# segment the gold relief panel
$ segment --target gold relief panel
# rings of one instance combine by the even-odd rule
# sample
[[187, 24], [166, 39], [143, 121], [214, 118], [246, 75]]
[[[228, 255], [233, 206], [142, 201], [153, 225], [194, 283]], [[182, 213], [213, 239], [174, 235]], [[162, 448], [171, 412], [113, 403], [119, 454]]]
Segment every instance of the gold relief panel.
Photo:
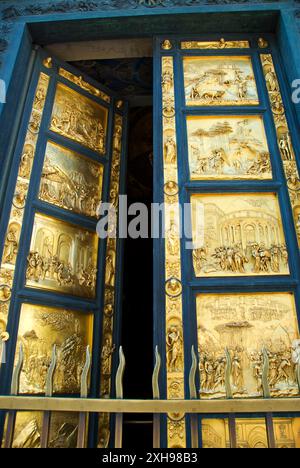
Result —
[[249, 194], [237, 193], [235, 194], [219, 194], [191, 195], [193, 243], [194, 244], [193, 257], [194, 269], [196, 277], [246, 276], [255, 275], [289, 275], [288, 257], [278, 200], [276, 194], [269, 193], [265, 194]]
[[[25, 411], [23, 412], [17, 412], [16, 419], [14, 437], [12, 445], [12, 448], [28, 448], [32, 449], [36, 448], [40, 448], [42, 429], [42, 420], [43, 416], [42, 412], [31, 412]], [[77, 443], [78, 421], [78, 415], [75, 413], [53, 412], [51, 418], [48, 448], [76, 448]]]
[[[47, 374], [50, 364], [54, 344], [56, 345], [57, 355], [57, 363], [54, 375], [53, 386], [55, 393], [80, 393], [80, 380], [86, 357], [86, 347], [92, 345], [93, 322], [93, 315], [63, 309], [27, 304], [22, 304], [18, 333], [18, 347], [22, 342], [24, 353], [24, 362], [20, 377], [20, 394], [37, 394], [44, 393]], [[16, 362], [19, 356], [16, 354]]]
[[60, 207], [69, 210], [88, 216], [97, 217], [96, 211], [101, 200], [103, 179], [103, 166], [62, 146], [49, 142], [47, 143], [45, 159], [42, 173], [39, 197], [42, 200]]
[[211, 449], [221, 449], [230, 448], [230, 439], [229, 434], [228, 419], [202, 419], [201, 423], [202, 433], [202, 448]]
[[255, 398], [263, 396], [263, 348], [267, 352], [269, 360], [269, 369], [268, 380], [270, 391], [272, 397], [291, 397], [299, 394], [293, 355], [293, 349], [298, 342], [299, 334], [294, 296], [290, 293], [250, 293], [248, 294], [198, 294], [196, 302], [197, 312], [200, 383], [200, 397], [205, 399], [218, 398], [226, 398], [226, 349], [230, 355], [231, 365], [230, 385], [234, 398]]
[[268, 146], [264, 125], [263, 118], [259, 116], [190, 117], [187, 120], [188, 149], [189, 157], [190, 176], [192, 180], [225, 179], [272, 179], [272, 171]]
[[276, 448], [280, 448], [284, 449], [291, 448], [289, 449], [296, 448], [300, 448], [300, 418], [273, 418], [274, 429], [275, 435]]
[[251, 418], [247, 419], [235, 419], [236, 425], [237, 448], [242, 449], [268, 449], [268, 440], [266, 426], [266, 422], [264, 418]]
[[91, 232], [77, 227], [54, 218], [45, 216], [40, 214], [36, 214], [34, 224], [29, 255], [27, 261], [26, 285], [30, 287], [45, 289], [85, 297], [94, 298], [97, 278], [97, 269], [98, 239], [96, 233]]
[[105, 153], [106, 138], [108, 118], [108, 110], [92, 100], [74, 91], [63, 84], [59, 83], [57, 87], [53, 109], [50, 130], [55, 132], [95, 151], [101, 154]]
[[100, 98], [106, 102], [109, 103], [111, 102], [111, 98], [106, 94], [105, 93], [84, 80], [82, 76], [77, 76], [66, 70], [60, 67], [59, 71], [59, 75], [70, 81], [78, 86], [82, 89], [95, 96]]
[[232, 106], [237, 105], [241, 106], [248, 105], [258, 105], [259, 101], [252, 64], [251, 56], [229, 57], [216, 56], [212, 57], [184, 57], [183, 61], [184, 71], [184, 82], [186, 102], [187, 106]]
[[181, 43], [181, 48], [184, 49], [188, 50], [199, 49], [235, 49], [233, 48], [241, 49], [250, 48], [250, 44], [249, 41], [229, 41], [222, 38], [218, 41], [186, 41]]

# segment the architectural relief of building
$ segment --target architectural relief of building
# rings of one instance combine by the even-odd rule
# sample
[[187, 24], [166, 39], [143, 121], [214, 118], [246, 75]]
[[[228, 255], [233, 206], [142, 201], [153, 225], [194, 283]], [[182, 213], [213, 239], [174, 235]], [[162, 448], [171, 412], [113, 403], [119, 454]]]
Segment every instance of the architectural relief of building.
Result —
[[193, 196], [192, 200], [194, 248], [193, 255], [194, 267], [196, 276], [220, 276], [272, 274], [287, 274], [289, 270], [287, 249], [285, 243], [277, 200], [273, 195], [222, 195]]
[[26, 284], [31, 287], [53, 290], [61, 292], [89, 297], [95, 297], [95, 291], [97, 276], [97, 245], [98, 241], [95, 233], [78, 229], [73, 226], [45, 216], [37, 214], [35, 220], [32, 236], [30, 250], [27, 260]]

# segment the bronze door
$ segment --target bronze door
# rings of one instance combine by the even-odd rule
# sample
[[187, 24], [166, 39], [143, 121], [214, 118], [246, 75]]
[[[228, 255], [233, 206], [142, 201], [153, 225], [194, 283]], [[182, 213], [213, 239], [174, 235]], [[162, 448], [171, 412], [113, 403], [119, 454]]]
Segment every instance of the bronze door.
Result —
[[[82, 372], [90, 357], [91, 364], [88, 382], [88, 392], [95, 397], [107, 397], [112, 393], [111, 380], [113, 353], [119, 339], [115, 326], [120, 315], [121, 261], [120, 241], [115, 237], [99, 238], [96, 231], [100, 204], [107, 201], [118, 211], [118, 195], [124, 188], [124, 175], [127, 105], [107, 89], [83, 76], [75, 69], [39, 52], [36, 62], [12, 169], [2, 221], [2, 245], [0, 304], [1, 331], [8, 340], [5, 345], [6, 357], [1, 366], [1, 383], [3, 392], [10, 393], [13, 369], [21, 356], [22, 362], [19, 393], [23, 395], [45, 395], [46, 379], [51, 361], [56, 355], [56, 367], [53, 379], [53, 392], [67, 396], [80, 394]], [[17, 413], [14, 446], [40, 446], [41, 413]], [[64, 444], [72, 444], [72, 432], [77, 428], [76, 415], [53, 414], [48, 444], [55, 446], [60, 443], [59, 433], [65, 422], [69, 425], [64, 440]], [[107, 445], [109, 436], [109, 419], [102, 414], [101, 419], [102, 434], [92, 442]]]
[[[160, 343], [165, 364], [162, 382], [165, 397], [169, 399], [199, 398], [208, 400], [221, 399], [277, 398], [299, 396], [297, 351], [299, 347], [299, 236], [299, 173], [296, 150], [298, 141], [292, 106], [285, 98], [286, 84], [274, 38], [270, 36], [264, 39], [254, 36], [235, 38], [229, 37], [224, 39], [190, 38], [156, 38], [155, 54], [156, 96], [156, 121], [160, 121], [162, 131], [156, 135], [155, 147], [157, 154], [155, 174], [160, 183], [155, 192], [155, 202], [166, 202], [165, 239], [156, 243], [155, 280], [155, 303], [156, 343]], [[187, 418], [178, 405], [178, 413], [169, 415], [163, 422], [164, 443], [170, 447], [227, 446], [280, 445], [280, 425], [286, 424], [276, 417], [249, 419], [221, 418], [209, 416]], [[297, 421], [291, 419], [282, 430], [286, 434], [297, 434]], [[197, 359], [196, 384], [189, 383], [189, 370]], [[249, 433], [258, 435], [249, 441]]]

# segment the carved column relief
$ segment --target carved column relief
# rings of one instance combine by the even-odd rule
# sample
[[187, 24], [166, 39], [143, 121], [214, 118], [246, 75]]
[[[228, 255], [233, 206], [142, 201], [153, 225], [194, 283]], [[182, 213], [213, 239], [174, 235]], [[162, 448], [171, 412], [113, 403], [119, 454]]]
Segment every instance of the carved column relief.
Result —
[[47, 93], [50, 77], [44, 73], [41, 73], [39, 79], [34, 100], [20, 161], [18, 174], [16, 184], [4, 245], [1, 263], [0, 276], [0, 332], [3, 332], [6, 328], [11, 297], [11, 292], [13, 285], [15, 270], [16, 259], [19, 251], [19, 243], [24, 215], [27, 194], [32, 171], [34, 157]]
[[[100, 392], [101, 398], [109, 398], [111, 390], [112, 356], [115, 349], [113, 342], [113, 332], [116, 286], [115, 282], [116, 272], [117, 248], [117, 237], [108, 237], [106, 253], [105, 282], [104, 304], [103, 317], [103, 328], [101, 358], [101, 377]], [[118, 215], [119, 199], [120, 173], [120, 164], [122, 147], [123, 125], [123, 117], [116, 113], [114, 122], [113, 149], [110, 186], [109, 202], [114, 207], [116, 215]], [[110, 437], [110, 418], [108, 413], [99, 415], [99, 437], [98, 448], [104, 448], [108, 446]]]
[[[167, 399], [184, 399], [184, 353], [183, 338], [182, 305], [181, 263], [180, 242], [180, 220], [178, 186], [178, 174], [175, 107], [174, 68], [174, 62], [173, 57], [162, 57], [163, 127], [164, 182], [164, 201], [166, 205], [165, 212], [165, 264], [166, 316], [166, 339]], [[186, 448], [185, 421], [185, 415], [180, 413], [168, 414], [168, 447]]]
[[287, 183], [291, 203], [292, 207], [295, 226], [299, 247], [300, 247], [300, 180], [294, 151], [283, 102], [279, 84], [271, 54], [261, 54], [261, 60], [272, 110], [274, 122], [275, 124], [278, 144], [282, 160]]

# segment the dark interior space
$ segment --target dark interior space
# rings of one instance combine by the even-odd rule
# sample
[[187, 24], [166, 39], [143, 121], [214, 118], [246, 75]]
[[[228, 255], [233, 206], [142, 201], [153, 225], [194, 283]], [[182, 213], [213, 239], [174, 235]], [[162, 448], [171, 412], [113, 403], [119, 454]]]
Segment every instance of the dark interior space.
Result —
[[[142, 203], [146, 204], [150, 213], [153, 191], [153, 170], [152, 166], [153, 146], [153, 110], [152, 106], [153, 84], [153, 63], [152, 58], [94, 60], [75, 62], [71, 64], [116, 93], [129, 102], [129, 119], [126, 193], [128, 197], [128, 206], [133, 203]], [[147, 239], [133, 239], [129, 238], [124, 241], [124, 262], [123, 297], [121, 342], [123, 347], [126, 359], [126, 367], [124, 377], [124, 398], [131, 399], [152, 399], [153, 345], [153, 260], [152, 241], [151, 237]], [[128, 448], [137, 447], [146, 448], [152, 445], [152, 421], [149, 415], [126, 414], [124, 418], [123, 447]], [[150, 217], [149, 218], [149, 232], [151, 232]]]
[[[153, 358], [152, 354], [153, 346], [153, 286], [153, 268], [152, 239], [132, 239], [128, 238], [125, 243], [122, 338], [127, 364], [124, 379], [124, 398], [140, 398], [145, 399], [152, 398], [152, 384]], [[152, 198], [152, 142], [153, 138], [152, 119], [152, 107], [139, 107], [131, 109], [129, 123], [129, 147], [127, 181], [128, 205], [138, 202], [146, 204], [150, 213]], [[152, 442], [152, 422], [148, 415], [127, 415], [124, 421], [124, 447], [136, 447], [147, 448]]]

